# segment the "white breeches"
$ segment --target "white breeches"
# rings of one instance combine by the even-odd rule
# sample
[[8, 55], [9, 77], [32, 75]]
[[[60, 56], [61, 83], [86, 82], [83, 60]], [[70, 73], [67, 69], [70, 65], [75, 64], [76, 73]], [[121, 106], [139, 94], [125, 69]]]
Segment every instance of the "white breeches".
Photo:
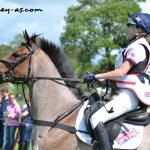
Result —
[[107, 109], [108, 110], [110, 110], [113, 106], [113, 111], [115, 112], [111, 113], [108, 113], [105, 108], [105, 107], [103, 107], [93, 114], [90, 119], [90, 122], [93, 129], [96, 127], [99, 122], [103, 122], [104, 123], [108, 121], [118, 117], [137, 108], [139, 103], [139, 101], [136, 97], [132, 91], [124, 89], [122, 89], [121, 91], [120, 89], [118, 96], [116, 98], [105, 105]]

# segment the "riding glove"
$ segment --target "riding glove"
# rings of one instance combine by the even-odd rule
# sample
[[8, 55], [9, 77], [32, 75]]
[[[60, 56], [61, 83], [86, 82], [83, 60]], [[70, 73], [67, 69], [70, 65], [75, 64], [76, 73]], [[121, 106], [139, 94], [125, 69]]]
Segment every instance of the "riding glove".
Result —
[[84, 83], [91, 83], [95, 82], [96, 78], [95, 79], [95, 74], [93, 74], [89, 72], [87, 72], [86, 76], [84, 78]]

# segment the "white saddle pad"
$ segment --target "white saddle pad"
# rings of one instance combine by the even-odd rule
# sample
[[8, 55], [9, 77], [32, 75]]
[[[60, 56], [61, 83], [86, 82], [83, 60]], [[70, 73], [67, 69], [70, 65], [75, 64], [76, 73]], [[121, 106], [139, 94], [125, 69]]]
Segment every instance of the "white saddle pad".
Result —
[[[123, 129], [125, 128], [121, 128], [121, 130], [118, 136], [114, 141], [114, 143], [113, 148], [120, 149], [134, 149], [140, 146], [140, 145], [142, 141], [144, 127], [140, 125], [136, 125], [125, 123], [124, 124], [129, 130], [129, 132], [127, 132]], [[85, 108], [88, 107], [88, 101], [86, 101], [81, 108], [78, 114], [75, 127], [78, 130], [87, 131], [84, 121], [84, 116], [83, 118]], [[80, 140], [87, 144], [92, 145], [92, 139], [90, 135], [85, 133], [80, 132], [76, 132], [76, 134]]]

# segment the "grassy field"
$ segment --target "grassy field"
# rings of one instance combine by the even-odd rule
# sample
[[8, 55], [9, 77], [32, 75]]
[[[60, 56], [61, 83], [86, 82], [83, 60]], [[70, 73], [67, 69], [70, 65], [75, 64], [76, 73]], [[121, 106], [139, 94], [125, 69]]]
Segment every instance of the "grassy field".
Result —
[[[14, 150], [18, 150], [18, 144], [17, 142]], [[32, 150], [31, 143], [30, 146], [29, 150]]]

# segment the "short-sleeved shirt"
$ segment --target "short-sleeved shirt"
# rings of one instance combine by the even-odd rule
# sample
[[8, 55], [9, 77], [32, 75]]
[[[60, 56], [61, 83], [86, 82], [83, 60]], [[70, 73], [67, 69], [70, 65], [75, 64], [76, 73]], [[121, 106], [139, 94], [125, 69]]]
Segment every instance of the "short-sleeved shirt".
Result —
[[134, 65], [135, 65], [142, 61], [146, 58], [146, 52], [144, 46], [143, 46], [139, 44], [135, 44], [133, 45], [128, 49], [124, 48], [120, 48], [119, 52], [118, 53], [116, 58], [115, 67], [116, 69], [120, 67], [123, 63], [125, 60], [131, 61], [130, 62]]
[[146, 53], [145, 48], [141, 45], [134, 45], [133, 47], [129, 49], [126, 55], [126, 56], [125, 60], [129, 60], [133, 65], [135, 65], [142, 61], [146, 58]]

